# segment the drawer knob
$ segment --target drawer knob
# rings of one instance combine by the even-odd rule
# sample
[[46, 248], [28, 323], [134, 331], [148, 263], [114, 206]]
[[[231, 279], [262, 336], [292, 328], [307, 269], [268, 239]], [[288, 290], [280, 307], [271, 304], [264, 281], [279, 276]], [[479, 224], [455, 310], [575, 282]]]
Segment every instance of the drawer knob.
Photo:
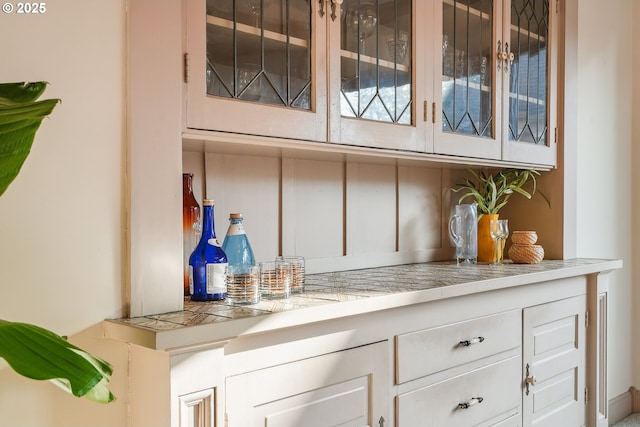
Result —
[[485, 339], [484, 337], [480, 336], [479, 337], [475, 337], [470, 339], [471, 340], [464, 340], [459, 342], [459, 346], [467, 347], [472, 345], [475, 344], [483, 342]]
[[526, 378], [526, 382], [532, 386], [536, 384], [536, 377], [534, 376], [530, 376]]
[[461, 409], [466, 409], [470, 408], [470, 407], [480, 403], [483, 401], [483, 397], [473, 397], [475, 398], [471, 398], [468, 402], [460, 403], [458, 404], [458, 408]]

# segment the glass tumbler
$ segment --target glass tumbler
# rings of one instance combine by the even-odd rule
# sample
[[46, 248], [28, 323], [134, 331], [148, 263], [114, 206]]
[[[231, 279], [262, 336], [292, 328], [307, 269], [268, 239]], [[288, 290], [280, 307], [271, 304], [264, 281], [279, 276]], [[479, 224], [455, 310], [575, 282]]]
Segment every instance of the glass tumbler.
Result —
[[276, 258], [276, 261], [286, 262], [291, 264], [291, 293], [300, 293], [304, 292], [305, 280], [305, 261], [304, 257], [300, 256], [280, 256]]
[[291, 283], [292, 271], [291, 264], [283, 261], [270, 261], [260, 263], [260, 281], [261, 297], [264, 299], [285, 299], [290, 297], [291, 291]]
[[260, 284], [259, 275], [260, 271], [258, 266], [252, 265], [229, 265], [227, 268], [227, 292], [226, 303], [231, 304], [243, 305], [250, 304], [257, 304], [260, 300]]

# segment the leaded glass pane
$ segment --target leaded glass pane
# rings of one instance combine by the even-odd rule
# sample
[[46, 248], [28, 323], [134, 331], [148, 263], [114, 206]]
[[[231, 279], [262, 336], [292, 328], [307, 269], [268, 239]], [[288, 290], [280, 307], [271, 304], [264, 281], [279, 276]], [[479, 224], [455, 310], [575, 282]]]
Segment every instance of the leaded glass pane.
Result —
[[492, 0], [444, 0], [443, 5], [442, 72], [442, 129], [446, 132], [493, 138], [493, 109], [494, 77], [491, 63], [493, 40], [493, 12], [494, 4]]
[[519, 141], [536, 144], [545, 144], [547, 139], [547, 105], [548, 101], [547, 72], [548, 39], [549, 27], [549, 0], [513, 0], [511, 8], [511, 51], [514, 55], [513, 60], [510, 64], [509, 92], [509, 139]]
[[207, 0], [207, 94], [215, 96], [309, 110], [311, 109], [311, 4], [306, 0]]
[[378, 121], [411, 125], [413, 112], [411, 71], [412, 63], [412, 0], [345, 0], [342, 4], [343, 15], [341, 29], [341, 114], [346, 117], [355, 117]]

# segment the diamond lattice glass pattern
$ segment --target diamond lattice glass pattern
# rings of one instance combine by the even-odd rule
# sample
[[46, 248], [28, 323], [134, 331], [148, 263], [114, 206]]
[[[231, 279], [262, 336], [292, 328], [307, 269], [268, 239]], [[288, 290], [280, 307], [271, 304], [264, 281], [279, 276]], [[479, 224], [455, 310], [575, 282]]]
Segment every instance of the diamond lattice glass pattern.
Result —
[[549, 0], [513, 0], [511, 10], [511, 38], [514, 60], [511, 66], [509, 92], [509, 139], [524, 142], [538, 144], [545, 144], [547, 139], [547, 66], [549, 19]]
[[361, 118], [377, 121], [410, 125], [412, 121], [412, 112], [413, 104], [411, 96], [412, 88], [412, 0], [346, 0], [342, 3], [341, 46], [341, 116]]
[[308, 110], [312, 109], [311, 96], [311, 6], [308, 0], [207, 0], [207, 59], [206, 82], [208, 95]]
[[493, 138], [493, 76], [491, 63], [492, 53], [493, 12], [494, 4], [492, 0], [455, 0], [443, 2], [442, 74], [442, 129], [446, 132]]

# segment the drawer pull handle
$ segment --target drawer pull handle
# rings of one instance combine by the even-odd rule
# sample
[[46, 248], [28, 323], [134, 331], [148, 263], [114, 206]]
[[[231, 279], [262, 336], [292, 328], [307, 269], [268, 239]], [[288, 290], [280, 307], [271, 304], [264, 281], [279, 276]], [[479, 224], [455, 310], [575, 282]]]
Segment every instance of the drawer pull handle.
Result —
[[459, 342], [459, 346], [467, 347], [472, 345], [475, 344], [483, 342], [485, 339], [484, 337], [480, 336], [479, 337], [475, 337], [469, 340], [464, 340]]
[[470, 408], [470, 407], [480, 403], [484, 400], [483, 399], [482, 397], [474, 397], [476, 398], [471, 398], [468, 402], [460, 403], [458, 404], [458, 408], [462, 409], [466, 409]]

